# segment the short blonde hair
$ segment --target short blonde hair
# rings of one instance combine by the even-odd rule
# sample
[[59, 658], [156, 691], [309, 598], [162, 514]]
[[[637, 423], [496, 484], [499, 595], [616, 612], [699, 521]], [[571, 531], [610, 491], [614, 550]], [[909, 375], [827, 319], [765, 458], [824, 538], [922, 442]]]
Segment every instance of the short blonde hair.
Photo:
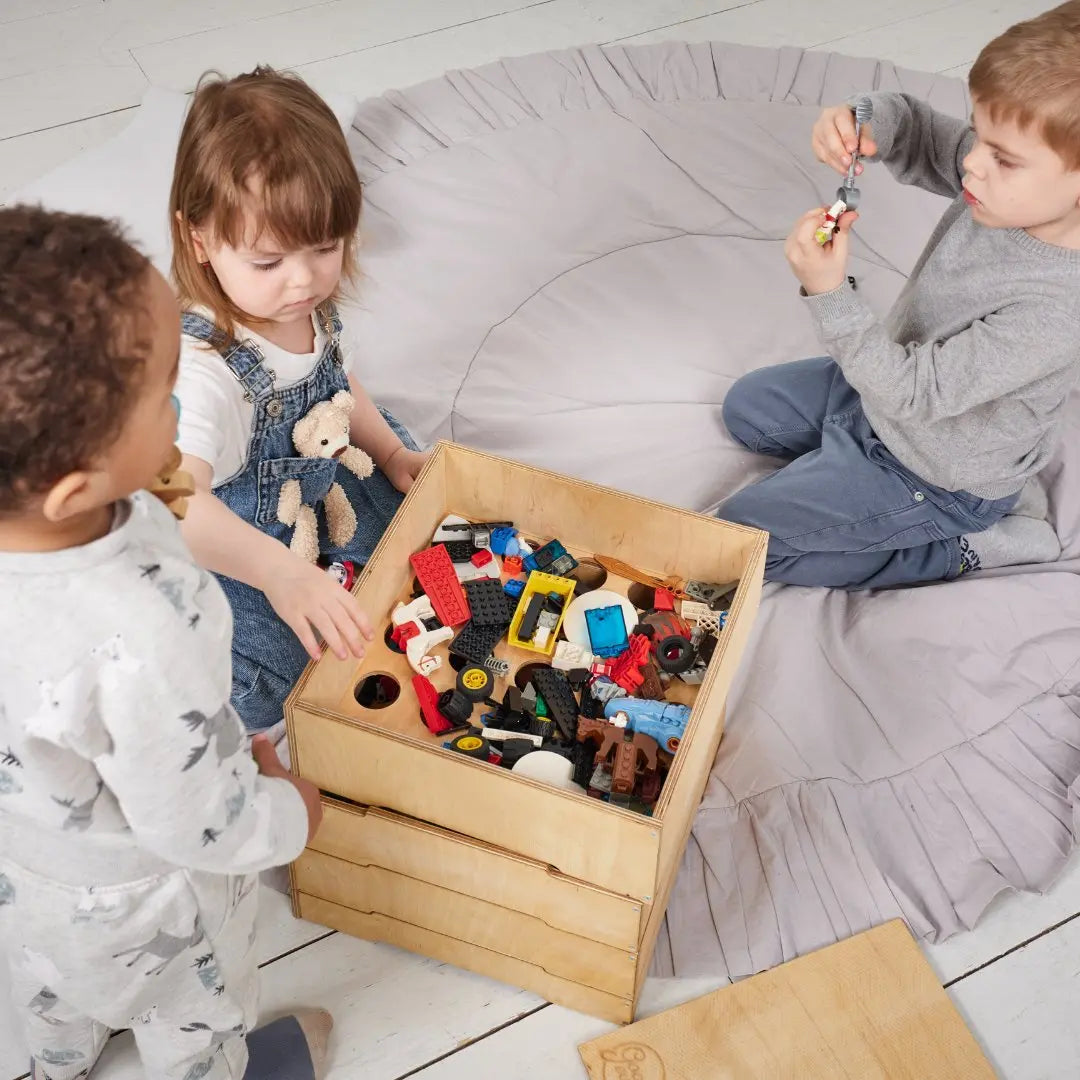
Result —
[[1070, 170], [1080, 170], [1080, 0], [1069, 1], [1032, 19], [1013, 26], [983, 48], [969, 75], [969, 87], [973, 99], [988, 109], [992, 119], [1013, 122], [1022, 129], [1034, 127]]
[[254, 71], [228, 80], [216, 73], [206, 73], [198, 84], [180, 137], [170, 197], [170, 217], [173, 246], [172, 275], [182, 306], [202, 305], [210, 309], [218, 326], [231, 335], [237, 323], [256, 324], [260, 321], [237, 307], [222, 289], [210, 266], [199, 264], [190, 235], [191, 228], [208, 229], [215, 239], [235, 247], [243, 241], [248, 214], [254, 213], [256, 235], [266, 232], [293, 250], [340, 240], [344, 247], [344, 278], [356, 280], [356, 236], [362, 203], [361, 184], [338, 121], [326, 103], [299, 77], [261, 66]]

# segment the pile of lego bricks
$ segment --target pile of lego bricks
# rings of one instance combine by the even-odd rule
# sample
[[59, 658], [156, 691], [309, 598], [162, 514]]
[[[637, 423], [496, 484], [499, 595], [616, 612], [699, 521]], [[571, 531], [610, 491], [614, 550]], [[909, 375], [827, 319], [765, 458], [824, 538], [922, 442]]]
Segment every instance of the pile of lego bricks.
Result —
[[[689, 718], [690, 706], [668, 699], [671, 688], [700, 684], [721, 632], [734, 586], [660, 580], [599, 553], [591, 563], [642, 586], [650, 602], [641, 609], [619, 593], [589, 589], [577, 561], [556, 538], [540, 545], [522, 537], [511, 522], [470, 522], [451, 515], [436, 529], [431, 546], [410, 557], [415, 576], [412, 601], [399, 603], [391, 613], [391, 647], [407, 654], [423, 722], [433, 734], [446, 736], [445, 749], [648, 814], [653, 809]], [[457, 675], [455, 687], [439, 693], [427, 676], [443, 664], [442, 647]], [[502, 641], [530, 656], [510, 681], [511, 665], [494, 654]]]

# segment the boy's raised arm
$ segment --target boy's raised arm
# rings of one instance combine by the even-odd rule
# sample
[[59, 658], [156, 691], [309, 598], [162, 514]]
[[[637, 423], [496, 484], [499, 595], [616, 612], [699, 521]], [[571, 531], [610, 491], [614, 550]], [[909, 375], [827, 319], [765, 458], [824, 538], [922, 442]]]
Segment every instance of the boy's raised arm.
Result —
[[908, 94], [892, 92], [873, 92], [865, 95], [873, 104], [872, 134], [877, 148], [876, 159], [881, 160], [899, 182], [919, 187], [943, 196], [956, 197], [962, 191], [963, 161], [975, 141], [975, 134], [968, 121], [932, 109], [925, 101]]

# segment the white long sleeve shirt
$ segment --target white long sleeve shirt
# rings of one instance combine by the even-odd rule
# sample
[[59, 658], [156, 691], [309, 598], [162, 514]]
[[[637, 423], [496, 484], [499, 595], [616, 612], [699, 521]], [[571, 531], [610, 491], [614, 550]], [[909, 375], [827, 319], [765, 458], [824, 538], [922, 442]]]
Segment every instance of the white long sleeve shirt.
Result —
[[145, 854], [170, 866], [226, 874], [250, 873], [292, 861], [305, 846], [308, 817], [301, 797], [288, 781], [260, 776], [246, 744], [242, 724], [230, 706], [232, 620], [228, 604], [213, 576], [195, 566], [167, 509], [153, 497], [142, 492], [119, 507], [113, 531], [86, 546], [50, 553], [0, 553], [0, 772], [0, 823], [8, 834], [23, 827], [57, 850]]

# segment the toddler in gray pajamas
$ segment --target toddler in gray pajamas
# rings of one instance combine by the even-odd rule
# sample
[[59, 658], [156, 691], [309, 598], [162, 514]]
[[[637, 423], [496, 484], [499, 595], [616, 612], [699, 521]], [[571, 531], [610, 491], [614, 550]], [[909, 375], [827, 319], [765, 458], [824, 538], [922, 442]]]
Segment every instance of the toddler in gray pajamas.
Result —
[[289, 862], [300, 853], [319, 820], [318, 791], [285, 771], [264, 739], [248, 751], [242, 726], [231, 707], [231, 610], [212, 575], [194, 566], [167, 508], [144, 491], [171, 449], [177, 422], [172, 396], [179, 346], [178, 308], [163, 278], [105, 221], [16, 206], [0, 211], [0, 638], [0, 941], [36, 1080], [74, 1080], [89, 1074], [111, 1030], [132, 1027], [145, 1072], [156, 1080], [320, 1076], [331, 1018], [309, 1010], [252, 1032], [257, 1010], [255, 923], [258, 871]]

